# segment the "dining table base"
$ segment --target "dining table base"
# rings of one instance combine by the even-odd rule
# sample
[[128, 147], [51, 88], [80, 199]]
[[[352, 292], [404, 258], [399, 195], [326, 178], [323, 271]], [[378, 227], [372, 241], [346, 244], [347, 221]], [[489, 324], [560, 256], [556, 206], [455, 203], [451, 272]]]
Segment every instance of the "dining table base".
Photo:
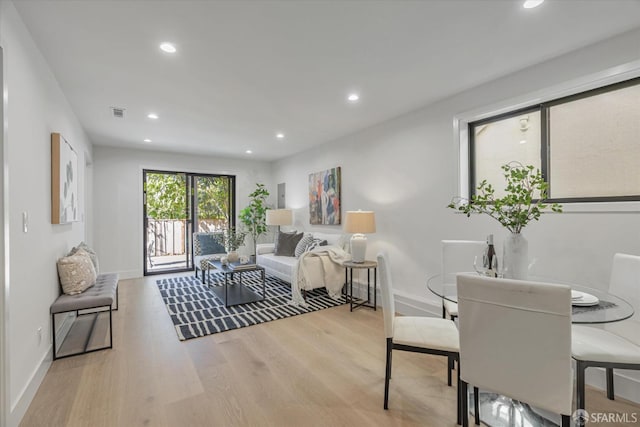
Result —
[[[480, 421], [481, 425], [493, 427], [528, 427], [532, 426], [541, 427], [556, 427], [560, 425], [561, 416], [533, 408], [528, 404], [494, 393], [480, 390], [479, 395]], [[470, 389], [469, 397], [470, 419], [470, 425], [473, 425], [473, 421], [475, 414], [473, 399], [473, 393]]]

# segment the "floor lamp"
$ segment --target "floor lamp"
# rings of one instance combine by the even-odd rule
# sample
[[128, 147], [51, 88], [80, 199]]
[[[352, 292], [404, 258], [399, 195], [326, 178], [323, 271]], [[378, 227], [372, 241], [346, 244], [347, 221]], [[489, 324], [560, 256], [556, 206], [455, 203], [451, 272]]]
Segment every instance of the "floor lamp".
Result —
[[345, 226], [344, 228], [347, 233], [353, 233], [350, 241], [352, 260], [355, 263], [363, 263], [365, 259], [367, 240], [365, 234], [376, 233], [375, 214], [373, 211], [360, 211], [346, 211]]

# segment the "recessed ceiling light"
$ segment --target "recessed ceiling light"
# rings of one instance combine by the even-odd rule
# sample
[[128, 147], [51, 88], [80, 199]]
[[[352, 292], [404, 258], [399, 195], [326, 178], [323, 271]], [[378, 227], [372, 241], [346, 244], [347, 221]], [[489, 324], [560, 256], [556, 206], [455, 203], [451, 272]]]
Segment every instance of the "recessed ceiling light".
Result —
[[150, 119], [154, 119], [155, 120], [159, 118], [159, 116], [155, 113], [150, 113], [146, 116]]
[[151, 143], [152, 141], [151, 139], [147, 138], [143, 140], [145, 143]]
[[537, 7], [543, 3], [545, 1], [543, 0], [525, 0], [523, 4], [523, 7], [527, 9], [529, 9]]
[[284, 139], [285, 135], [282, 133], [277, 133], [276, 136], [277, 139]]
[[350, 93], [347, 98], [349, 102], [357, 102], [359, 99], [359, 95], [356, 93]]
[[168, 42], [164, 42], [160, 44], [160, 49], [167, 53], [175, 53], [177, 50], [174, 44]]
[[245, 153], [248, 154], [252, 154], [252, 150], [246, 150]]
[[522, 141], [521, 139], [519, 143], [522, 144], [526, 144], [527, 142], [524, 138]]

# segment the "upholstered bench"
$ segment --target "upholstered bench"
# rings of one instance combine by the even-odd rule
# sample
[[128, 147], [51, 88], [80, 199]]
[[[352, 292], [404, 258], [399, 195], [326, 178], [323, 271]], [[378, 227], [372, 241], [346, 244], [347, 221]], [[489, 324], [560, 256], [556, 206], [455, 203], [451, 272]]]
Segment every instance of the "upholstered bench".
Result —
[[[112, 311], [117, 310], [118, 302], [118, 273], [106, 273], [97, 275], [96, 283], [81, 293], [73, 295], [61, 294], [50, 307], [52, 319], [53, 353], [53, 360], [105, 349], [112, 348]], [[81, 317], [85, 326], [78, 326], [78, 329], [88, 329], [81, 351], [59, 356], [56, 341], [56, 324], [55, 319], [57, 315], [71, 312], [76, 312], [76, 319], [71, 327], [70, 334]], [[109, 345], [95, 348], [89, 348], [99, 315], [108, 312], [109, 324]], [[88, 322], [84, 321], [86, 316], [93, 316]]]

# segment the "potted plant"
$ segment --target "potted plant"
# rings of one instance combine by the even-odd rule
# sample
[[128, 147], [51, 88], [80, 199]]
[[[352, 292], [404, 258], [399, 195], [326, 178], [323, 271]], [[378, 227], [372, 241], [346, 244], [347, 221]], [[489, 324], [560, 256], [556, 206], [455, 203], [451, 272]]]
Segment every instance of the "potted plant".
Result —
[[504, 243], [503, 268], [505, 277], [523, 279], [527, 277], [528, 261], [528, 243], [520, 232], [533, 220], [538, 221], [545, 209], [550, 208], [552, 212], [561, 213], [563, 208], [557, 203], [549, 204], [543, 202], [547, 196], [548, 184], [544, 179], [540, 170], [530, 165], [525, 166], [518, 162], [511, 162], [500, 167], [507, 183], [504, 197], [496, 197], [494, 187], [485, 180], [481, 181], [470, 201], [463, 198], [454, 198], [448, 207], [460, 211], [470, 217], [472, 213], [486, 214], [497, 221], [511, 233]]
[[238, 248], [243, 245], [247, 233], [242, 231], [238, 231], [235, 227], [229, 227], [224, 233], [216, 235], [216, 239], [220, 244], [224, 246], [227, 253], [227, 257], [230, 262], [236, 262], [239, 260], [239, 256], [237, 252]]
[[248, 232], [252, 237], [254, 245], [254, 254], [256, 254], [256, 247], [259, 236], [267, 232], [266, 217], [267, 206], [266, 205], [266, 200], [270, 193], [269, 193], [264, 184], [256, 183], [256, 188], [249, 196], [251, 201], [249, 205], [240, 211], [239, 218], [242, 223], [246, 228]]

